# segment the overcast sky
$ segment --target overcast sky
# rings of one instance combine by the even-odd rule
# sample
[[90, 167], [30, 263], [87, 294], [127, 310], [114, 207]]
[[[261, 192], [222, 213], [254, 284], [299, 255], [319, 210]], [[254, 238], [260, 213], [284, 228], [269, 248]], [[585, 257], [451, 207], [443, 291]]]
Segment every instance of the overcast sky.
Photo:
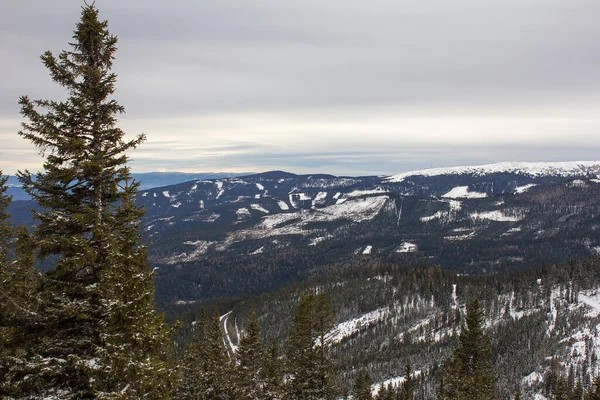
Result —
[[[101, 18], [109, 21], [109, 30], [120, 38], [114, 69], [119, 76], [115, 97], [127, 110], [119, 125], [129, 134], [147, 133], [148, 141], [131, 155], [135, 171], [214, 171], [257, 172], [278, 169], [299, 173], [323, 172], [343, 175], [390, 174], [413, 169], [506, 161], [567, 161], [600, 159], [600, 0], [283, 0], [96, 0]], [[17, 99], [25, 93], [32, 98], [61, 99], [65, 92], [52, 82], [38, 58], [46, 49], [57, 53], [67, 47], [84, 2], [77, 0], [0, 0], [0, 169], [9, 174], [23, 168], [38, 169], [42, 161], [35, 148], [17, 135], [21, 120]]]

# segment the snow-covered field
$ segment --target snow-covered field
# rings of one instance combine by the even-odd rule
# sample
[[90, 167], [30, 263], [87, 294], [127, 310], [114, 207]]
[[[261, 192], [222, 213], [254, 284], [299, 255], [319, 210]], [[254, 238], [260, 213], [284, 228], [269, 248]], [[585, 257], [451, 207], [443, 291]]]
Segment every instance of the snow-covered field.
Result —
[[600, 173], [600, 161], [575, 161], [573, 162], [504, 162], [500, 163], [476, 166], [462, 166], [442, 168], [436, 168], [406, 172], [388, 177], [385, 181], [392, 182], [403, 182], [407, 177], [416, 176], [436, 176], [452, 174], [466, 174], [479, 176], [496, 173], [510, 173], [524, 175], [533, 177], [544, 176], [560, 176], [565, 177], [581, 175], [583, 173], [592, 172], [596, 174]]

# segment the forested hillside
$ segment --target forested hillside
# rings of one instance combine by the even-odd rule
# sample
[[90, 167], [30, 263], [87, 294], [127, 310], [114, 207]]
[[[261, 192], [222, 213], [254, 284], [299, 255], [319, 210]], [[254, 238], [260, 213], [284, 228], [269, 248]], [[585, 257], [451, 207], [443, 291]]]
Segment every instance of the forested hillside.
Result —
[[525, 399], [537, 394], [552, 398], [559, 375], [573, 387], [577, 381], [589, 387], [599, 372], [597, 360], [600, 353], [600, 260], [594, 258], [565, 265], [555, 265], [523, 272], [490, 276], [463, 276], [435, 267], [406, 268], [398, 265], [382, 264], [359, 267], [334, 266], [330, 273], [272, 293], [246, 299], [234, 305], [225, 323], [229, 340], [235, 345], [237, 332], [243, 332], [251, 310], [256, 310], [266, 343], [276, 339], [285, 344], [298, 298], [305, 291], [316, 290], [329, 296], [336, 321], [328, 335], [335, 367], [335, 380], [341, 390], [351, 388], [359, 373], [367, 371], [375, 383], [402, 381], [407, 360], [415, 372], [415, 399], [436, 399], [444, 363], [458, 344], [458, 335], [464, 322], [466, 304], [474, 298], [479, 298], [485, 317], [485, 326], [490, 339], [500, 398], [505, 399], [512, 395], [518, 386]]

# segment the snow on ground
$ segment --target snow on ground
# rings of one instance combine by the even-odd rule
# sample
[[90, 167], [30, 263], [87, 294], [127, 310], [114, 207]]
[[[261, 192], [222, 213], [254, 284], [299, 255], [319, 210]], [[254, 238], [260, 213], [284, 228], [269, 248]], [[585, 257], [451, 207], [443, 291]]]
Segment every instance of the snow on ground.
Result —
[[299, 206], [295, 199], [293, 194], [289, 194], [289, 202], [293, 208], [298, 208]]
[[164, 197], [169, 198], [170, 198], [170, 196], [169, 191], [163, 191], [162, 193]]
[[232, 311], [229, 312], [220, 317], [220, 321], [222, 322], [224, 332], [226, 337], [226, 341], [225, 343], [233, 353], [237, 352], [237, 350], [238, 346], [234, 345], [233, 341], [232, 341], [227, 328], [227, 321]]
[[531, 188], [537, 186], [537, 184], [525, 184], [527, 185], [520, 186], [515, 188], [513, 191], [516, 194], [521, 194], [526, 192]]
[[588, 306], [591, 310], [587, 314], [587, 316], [592, 317], [596, 317], [600, 315], [600, 294], [599, 290], [590, 290], [588, 291], [583, 291], [579, 292], [578, 298], [579, 302], [584, 304]]
[[207, 252], [211, 245], [215, 244], [215, 242], [200, 240], [196, 241], [187, 241], [182, 243], [186, 245], [195, 246], [195, 248], [191, 253], [185, 252], [175, 256], [169, 257], [163, 261], [167, 264], [174, 264], [182, 262], [189, 262], [199, 258], [199, 257]]
[[238, 220], [249, 217], [251, 216], [250, 212], [246, 207], [236, 210], [236, 212]]
[[370, 254], [371, 254], [373, 246], [369, 245], [367, 246], [366, 246], [362, 253], [363, 255]]
[[450, 211], [456, 213], [460, 211], [462, 207], [462, 202], [457, 200], [449, 200], [448, 203], [450, 207]]
[[476, 232], [476, 231], [469, 232], [471, 233], [460, 235], [455, 235], [445, 236], [444, 238], [445, 240], [454, 241], [459, 241], [472, 239], [475, 236]]
[[277, 200], [279, 206], [282, 211], [287, 211], [289, 210], [289, 206], [285, 202], [281, 200]]
[[492, 210], [494, 211], [479, 212], [471, 213], [469, 217], [473, 220], [477, 220], [479, 219], [496, 221], [503, 222], [517, 222], [523, 219], [523, 217], [517, 216], [511, 216], [505, 215], [503, 211], [499, 210]]
[[311, 240], [309, 244], [309, 246], [315, 246], [320, 243], [326, 240], [330, 237], [333, 237], [329, 235], [325, 237], [321, 236], [313, 238]]
[[218, 193], [216, 197], [217, 199], [221, 197], [224, 194], [223, 183], [222, 181], [215, 181], [214, 183], [217, 187]]
[[555, 300], [557, 300], [560, 294], [558, 288], [554, 287], [552, 289], [549, 304], [550, 309], [548, 323], [547, 331], [547, 335], [551, 335], [554, 330], [556, 322], [558, 315], [558, 311], [556, 307]]
[[262, 205], [257, 204], [251, 204], [250, 207], [255, 210], [268, 214], [270, 212], [261, 206]]
[[312, 207], [313, 207], [326, 204], [327, 196], [327, 192], [318, 192], [312, 203]]
[[460, 198], [471, 198], [469, 199], [478, 198], [483, 198], [487, 197], [487, 193], [475, 192], [470, 192], [468, 186], [459, 186], [454, 188], [442, 196], [444, 198], [449, 198], [453, 199]]
[[371, 311], [360, 316], [347, 321], [342, 322], [336, 325], [328, 334], [330, 343], [337, 343], [350, 336], [361, 331], [361, 330], [366, 329], [371, 325], [376, 323], [386, 318], [390, 314], [390, 310], [388, 307], [384, 307]]
[[445, 214], [445, 213], [441, 211], [437, 211], [436, 213], [430, 216], [428, 216], [420, 217], [420, 221], [426, 223], [436, 219], [441, 219]]
[[258, 228], [267, 229], [273, 229], [280, 225], [281, 225], [287, 222], [301, 218], [300, 213], [285, 213], [281, 214], [276, 214], [268, 216], [263, 218], [262, 222], [259, 224]]
[[352, 222], [360, 222], [372, 219], [378, 215], [389, 199], [386, 195], [377, 197], [357, 198], [346, 202], [340, 205], [331, 205], [323, 208], [310, 210], [300, 210], [295, 212], [272, 214], [263, 217], [261, 222], [252, 228], [231, 232], [225, 240], [219, 243], [216, 249], [220, 251], [227, 249], [233, 243], [251, 239], [260, 239], [268, 237], [287, 235], [304, 235], [311, 234], [312, 231], [306, 229], [305, 225], [317, 222], [324, 222], [340, 220], [348, 220]]
[[251, 255], [255, 255], [260, 254], [264, 252], [264, 246], [261, 247], [254, 251], [255, 252], [250, 253]]
[[146, 197], [148, 194], [148, 192], [144, 192], [143, 194], [142, 192], [142, 197]]
[[396, 252], [401, 253], [407, 253], [416, 252], [418, 249], [417, 245], [413, 243], [407, 242], [403, 242], [396, 251]]
[[171, 204], [171, 207], [178, 208], [180, 207], [182, 203], [180, 202], [178, 202], [174, 204]]
[[522, 229], [519, 225], [519, 227], [514, 227], [509, 229], [500, 236], [507, 236], [522, 231]]
[[204, 209], [205, 208], [205, 204], [203, 200], [200, 200], [199, 203], [200, 209]]
[[259, 183], [255, 183], [256, 186], [259, 190], [264, 191], [265, 189], [263, 185]]
[[441, 211], [443, 210], [438, 211], [434, 214], [429, 216], [420, 217], [420, 222], [427, 223], [433, 220], [437, 219], [441, 220], [446, 218], [448, 222], [456, 218], [457, 213], [461, 210], [462, 206], [461, 201], [455, 200], [448, 200], [447, 202], [449, 205], [449, 211]]
[[357, 197], [361, 197], [371, 195], [377, 195], [388, 194], [389, 192], [380, 187], [375, 188], [377, 189], [369, 190], [356, 190], [346, 194], [344, 194], [343, 198], [349, 199]]
[[436, 176], [454, 174], [467, 174], [475, 176], [482, 176], [494, 173], [512, 173], [534, 177], [545, 176], [561, 176], [566, 177], [573, 176], [584, 175], [590, 172], [598, 174], [600, 171], [600, 161], [575, 161], [573, 162], [504, 162], [500, 163], [476, 166], [464, 166], [441, 168], [436, 168], [407, 172], [391, 176], [385, 179], [388, 182], [403, 182], [407, 177], [416, 176]]
[[[385, 380], [385, 381], [371, 385], [371, 389], [372, 395], [375, 396], [378, 394], [381, 389], [390, 386], [394, 388], [398, 388], [405, 382], [405, 377], [401, 376], [393, 377]], [[417, 370], [412, 374], [413, 378], [421, 375], [421, 370]]]
[[343, 193], [337, 192], [333, 197], [333, 199], [337, 200], [338, 199], [339, 199], [342, 194]]
[[587, 185], [588, 184], [584, 181], [579, 179], [577, 179], [568, 183], [568, 186], [571, 187], [586, 187]]

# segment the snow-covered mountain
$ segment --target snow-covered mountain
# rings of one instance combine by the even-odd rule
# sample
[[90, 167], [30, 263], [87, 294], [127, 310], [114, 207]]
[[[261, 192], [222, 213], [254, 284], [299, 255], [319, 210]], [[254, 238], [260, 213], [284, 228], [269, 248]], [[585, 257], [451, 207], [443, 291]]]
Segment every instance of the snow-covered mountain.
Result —
[[[303, 277], [310, 271], [340, 260], [368, 258], [390, 262], [437, 264], [461, 273], [481, 274], [523, 269], [544, 264], [586, 257], [600, 252], [600, 238], [597, 232], [600, 225], [600, 162], [574, 162], [570, 163], [504, 163], [485, 166], [424, 170], [387, 177], [340, 177], [328, 175], [296, 175], [280, 171], [223, 179], [202, 179], [141, 192], [137, 200], [148, 209], [144, 227], [151, 241], [150, 254], [152, 262], [160, 268], [158, 293], [168, 302], [195, 301], [205, 296], [227, 296], [269, 290]], [[175, 281], [183, 284], [176, 292], [170, 290]]]

